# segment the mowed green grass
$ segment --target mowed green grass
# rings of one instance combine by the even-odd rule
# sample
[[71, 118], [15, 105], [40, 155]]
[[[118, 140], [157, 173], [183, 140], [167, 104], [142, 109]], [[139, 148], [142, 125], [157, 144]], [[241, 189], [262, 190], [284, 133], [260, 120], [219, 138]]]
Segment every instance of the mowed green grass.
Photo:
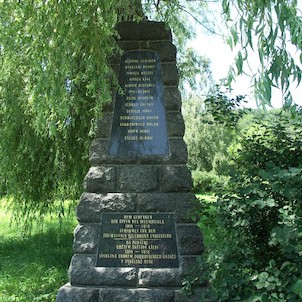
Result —
[[59, 287], [68, 282], [67, 271], [72, 253], [73, 231], [77, 223], [74, 214], [70, 214], [67, 218], [64, 218], [61, 225], [56, 217], [48, 217], [42, 226], [35, 226], [32, 231], [31, 235], [23, 235], [23, 232], [16, 223], [11, 223], [10, 213], [5, 210], [3, 204], [5, 200], [0, 200], [0, 301], [22, 301], [26, 302], [39, 301], [55, 301]]

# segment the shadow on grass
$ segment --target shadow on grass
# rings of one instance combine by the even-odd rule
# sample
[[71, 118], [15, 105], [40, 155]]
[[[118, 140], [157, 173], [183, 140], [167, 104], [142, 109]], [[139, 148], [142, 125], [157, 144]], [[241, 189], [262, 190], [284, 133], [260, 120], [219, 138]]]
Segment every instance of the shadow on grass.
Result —
[[45, 231], [25, 238], [18, 236], [10, 237], [0, 236], [0, 301], [48, 301], [50, 302], [55, 301], [56, 294], [60, 286], [67, 282], [67, 271], [72, 254], [73, 226], [64, 232], [60, 232], [59, 226], [49, 228]]

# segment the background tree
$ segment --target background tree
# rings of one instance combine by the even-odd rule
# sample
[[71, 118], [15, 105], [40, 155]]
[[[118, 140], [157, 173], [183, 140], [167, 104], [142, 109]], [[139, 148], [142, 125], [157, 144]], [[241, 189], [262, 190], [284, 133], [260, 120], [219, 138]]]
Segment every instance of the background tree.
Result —
[[247, 116], [254, 116], [254, 113], [250, 114], [250, 109], [242, 109], [242, 105], [245, 101], [243, 96], [231, 97], [228, 91], [219, 86], [216, 86], [209, 91], [208, 96], [203, 99], [193, 95], [183, 101], [183, 114], [185, 119], [186, 129], [185, 138], [188, 148], [188, 164], [191, 169], [194, 183], [194, 188], [196, 192], [217, 192], [221, 186], [224, 186], [231, 172], [231, 168], [229, 154], [229, 148], [237, 135], [239, 135], [242, 128], [247, 120]]
[[209, 171], [213, 170], [213, 164], [216, 153], [225, 153], [227, 150], [227, 146], [231, 143], [232, 135], [229, 129], [220, 124], [215, 123], [213, 116], [209, 113], [206, 110], [204, 101], [203, 101], [196, 96], [184, 101], [183, 106], [183, 112], [186, 123], [186, 130], [185, 139], [188, 146], [189, 157], [189, 161], [188, 163], [191, 170]]

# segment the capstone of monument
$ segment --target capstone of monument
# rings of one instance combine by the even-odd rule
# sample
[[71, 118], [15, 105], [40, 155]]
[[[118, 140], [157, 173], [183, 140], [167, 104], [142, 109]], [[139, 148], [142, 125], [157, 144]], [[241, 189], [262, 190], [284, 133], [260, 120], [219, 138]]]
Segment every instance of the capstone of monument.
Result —
[[137, 302], [173, 302], [198, 301], [203, 288], [197, 289], [195, 295], [187, 296], [181, 292], [183, 278], [196, 266], [196, 259], [203, 253], [203, 239], [200, 230], [191, 218], [197, 203], [192, 191], [192, 181], [190, 172], [187, 167], [187, 148], [183, 139], [184, 131], [184, 123], [181, 111], [181, 96], [178, 89], [179, 77], [176, 65], [176, 49], [172, 42], [171, 32], [163, 23], [146, 21], [141, 23], [129, 22], [121, 22], [117, 27], [120, 37], [119, 44], [124, 53], [119, 57], [112, 58], [112, 66], [117, 75], [120, 87], [115, 89], [112, 95], [112, 104], [106, 107], [99, 122], [95, 139], [91, 144], [90, 159], [91, 166], [84, 180], [85, 191], [82, 195], [77, 210], [78, 225], [74, 233], [74, 252], [69, 269], [69, 283], [61, 287], [58, 293], [57, 302]]

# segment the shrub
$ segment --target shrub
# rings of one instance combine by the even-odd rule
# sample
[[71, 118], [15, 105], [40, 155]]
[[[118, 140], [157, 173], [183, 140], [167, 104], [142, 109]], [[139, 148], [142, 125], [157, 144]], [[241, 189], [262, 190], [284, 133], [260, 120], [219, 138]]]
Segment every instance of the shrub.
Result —
[[219, 152], [215, 154], [212, 165], [213, 165], [213, 172], [214, 170], [217, 175], [229, 175], [231, 171], [230, 160], [225, 154]]
[[[271, 114], [266, 118], [259, 119], [239, 137], [233, 154], [235, 173], [230, 182], [225, 194], [220, 196], [217, 203], [210, 205], [204, 204], [203, 216], [208, 216], [208, 223], [213, 231], [212, 235], [213, 241], [208, 247], [207, 265], [209, 272], [208, 277], [211, 283], [210, 294], [212, 301], [285, 301], [296, 302], [302, 300], [302, 195], [301, 189], [302, 177], [302, 137], [301, 116], [295, 118], [283, 113], [276, 115]], [[215, 217], [211, 214], [215, 205]]]
[[200, 171], [194, 171], [192, 172], [193, 184], [193, 190], [196, 194], [197, 193], [216, 192], [221, 190], [221, 188], [225, 187], [228, 180], [228, 177], [224, 176], [220, 176], [215, 173], [216, 172], [210, 171], [212, 172]]

